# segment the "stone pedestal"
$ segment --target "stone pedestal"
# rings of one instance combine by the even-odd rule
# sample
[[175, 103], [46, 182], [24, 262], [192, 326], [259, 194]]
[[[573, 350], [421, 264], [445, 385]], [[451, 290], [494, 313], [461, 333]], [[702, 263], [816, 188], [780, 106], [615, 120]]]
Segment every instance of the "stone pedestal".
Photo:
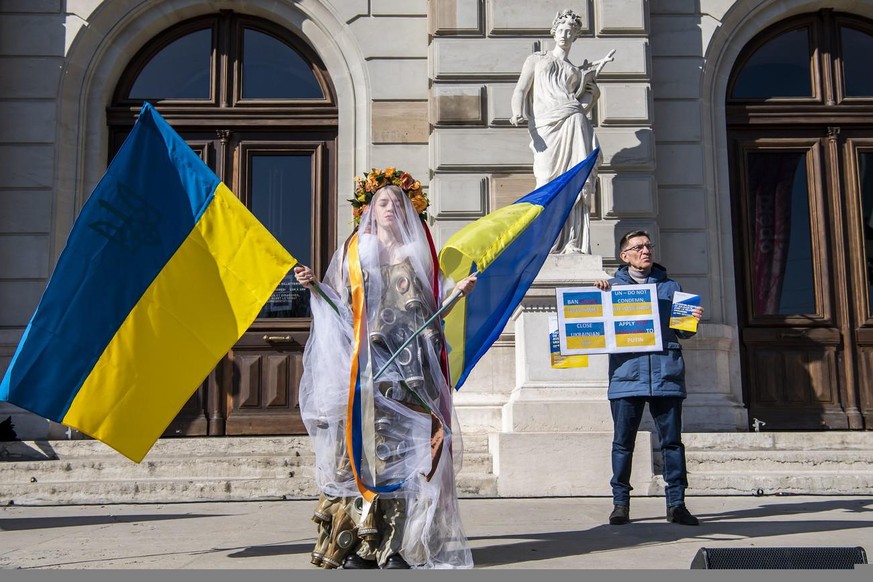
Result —
[[516, 382], [508, 403], [504, 407], [503, 432], [555, 431], [564, 432], [611, 430], [611, 424], [606, 396], [608, 360], [607, 355], [589, 355], [587, 367], [561, 369], [551, 367], [549, 318], [556, 315], [555, 289], [559, 287], [583, 286], [610, 277], [602, 268], [602, 257], [595, 255], [550, 255], [515, 315], [515, 336]]
[[507, 432], [524, 432], [547, 431], [567, 432], [611, 430], [610, 412], [606, 396], [608, 364], [608, 356], [599, 354], [588, 356], [588, 367], [560, 369], [551, 367], [549, 337], [549, 319], [556, 312], [543, 306], [523, 306], [516, 315], [515, 328], [516, 383], [508, 402], [504, 405], [502, 431]]
[[[611, 474], [611, 432], [537, 432], [515, 433], [502, 432], [489, 436], [497, 482], [498, 495], [505, 497], [553, 496], [611, 496], [610, 480]], [[650, 434], [642, 431], [637, 435], [631, 481], [635, 495], [647, 495], [659, 493], [659, 485], [652, 475], [653, 462]]]
[[[547, 258], [529, 291], [526, 297], [550, 297], [554, 299], [554, 289], [558, 287], [566, 287], [590, 285], [599, 280], [612, 278], [603, 269], [603, 258], [598, 255], [584, 255], [580, 254], [562, 255], [551, 254]], [[551, 302], [554, 311], [554, 301]]]

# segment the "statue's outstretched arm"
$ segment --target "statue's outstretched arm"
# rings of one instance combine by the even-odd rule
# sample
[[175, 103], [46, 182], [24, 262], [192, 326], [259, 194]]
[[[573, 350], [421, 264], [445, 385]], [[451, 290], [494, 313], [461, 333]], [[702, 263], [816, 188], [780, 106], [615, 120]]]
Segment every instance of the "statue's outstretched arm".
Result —
[[603, 58], [590, 64], [596, 68], [596, 73], [594, 74], [599, 74], [605, 65], [605, 64], [609, 62], [614, 61], [614, 55], [617, 50], [613, 49]]

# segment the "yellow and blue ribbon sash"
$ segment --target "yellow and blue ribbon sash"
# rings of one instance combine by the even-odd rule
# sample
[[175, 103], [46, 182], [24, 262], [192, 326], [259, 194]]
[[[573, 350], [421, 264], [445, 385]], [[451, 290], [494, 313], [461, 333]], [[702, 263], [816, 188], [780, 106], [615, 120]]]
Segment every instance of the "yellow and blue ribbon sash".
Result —
[[368, 502], [372, 502], [376, 494], [397, 491], [404, 483], [400, 482], [379, 486], [365, 481], [363, 469], [368, 446], [375, 442], [374, 424], [365, 420], [373, 415], [367, 413], [367, 406], [372, 407], [373, 393], [372, 371], [368, 358], [366, 326], [367, 320], [365, 290], [359, 252], [358, 235], [354, 234], [348, 246], [348, 267], [351, 290], [353, 321], [353, 344], [346, 428], [346, 443], [356, 484], [363, 498]]

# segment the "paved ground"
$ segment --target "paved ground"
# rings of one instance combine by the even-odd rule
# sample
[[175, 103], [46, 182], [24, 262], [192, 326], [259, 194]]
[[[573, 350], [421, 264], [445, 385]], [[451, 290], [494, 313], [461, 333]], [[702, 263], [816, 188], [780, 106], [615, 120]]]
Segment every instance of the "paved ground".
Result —
[[[830, 497], [814, 496], [750, 497], [689, 497], [688, 507], [703, 520], [698, 528], [666, 523], [663, 498], [633, 498], [630, 525], [612, 526], [604, 524], [612, 503], [606, 498], [461, 499], [461, 510], [477, 569], [688, 569], [700, 547], [860, 546], [873, 554], [873, 497]], [[0, 569], [234, 569], [313, 570], [308, 558], [314, 539], [314, 525], [310, 520], [313, 500], [292, 501], [83, 506], [7, 506], [0, 509]]]

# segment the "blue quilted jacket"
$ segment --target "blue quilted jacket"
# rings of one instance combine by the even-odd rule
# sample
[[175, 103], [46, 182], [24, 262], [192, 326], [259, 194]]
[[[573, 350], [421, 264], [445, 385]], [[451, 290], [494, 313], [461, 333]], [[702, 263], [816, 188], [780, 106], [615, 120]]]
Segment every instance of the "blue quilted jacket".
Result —
[[[649, 352], [609, 354], [609, 376], [608, 399], [638, 396], [662, 396], [685, 397], [685, 366], [679, 339], [691, 338], [695, 333], [674, 330], [669, 327], [670, 312], [674, 292], [681, 291], [680, 285], [668, 277], [665, 267], [655, 263], [650, 274], [644, 283], [656, 285], [661, 324], [661, 330], [663, 350], [659, 352]], [[631, 285], [638, 284], [630, 276], [627, 266], [622, 266], [610, 281], [610, 286]]]

